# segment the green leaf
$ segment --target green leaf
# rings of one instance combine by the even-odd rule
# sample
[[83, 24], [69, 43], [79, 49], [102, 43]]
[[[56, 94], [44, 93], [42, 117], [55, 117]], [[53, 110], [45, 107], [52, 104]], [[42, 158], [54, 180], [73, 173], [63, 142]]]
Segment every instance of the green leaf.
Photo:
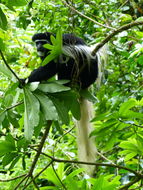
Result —
[[12, 78], [12, 72], [11, 74], [10, 70], [8, 70], [6, 66], [1, 64], [0, 65], [0, 72], [1, 72], [11, 80]]
[[0, 9], [0, 28], [4, 29], [2, 30], [7, 30], [7, 19], [1, 8]]
[[52, 34], [50, 37], [50, 41], [51, 41], [53, 45], [56, 45], [56, 39]]
[[95, 116], [96, 117], [92, 119], [92, 122], [104, 120], [105, 120], [109, 119], [108, 120], [112, 117], [112, 113], [108, 112], [105, 113]]
[[21, 138], [23, 139], [19, 139], [17, 142], [17, 147], [19, 151], [23, 148], [25, 150], [27, 150], [29, 143], [25, 138]]
[[70, 108], [73, 115], [76, 120], [80, 120], [81, 116], [81, 114], [80, 105], [76, 97], [73, 97], [70, 102], [71, 106], [71, 108]]
[[52, 46], [47, 45], [49, 44], [45, 45], [45, 47], [48, 46], [46, 47], [51, 49], [51, 50], [50, 54], [46, 57], [42, 63], [44, 65], [57, 58], [62, 52], [62, 35], [61, 31], [58, 31], [56, 35], [56, 39], [55, 37], [51, 35], [50, 39], [51, 37]]
[[92, 102], [95, 102], [97, 99], [86, 89], [80, 91], [80, 95], [84, 98]]
[[141, 55], [140, 57], [139, 55], [138, 61], [140, 65], [143, 65], [143, 55]]
[[22, 166], [25, 171], [26, 168], [26, 163], [25, 156], [23, 156], [22, 159]]
[[7, 117], [10, 123], [14, 126], [16, 127], [14, 128], [19, 128], [19, 124], [17, 118], [17, 114], [13, 112], [10, 110], [7, 112]]
[[16, 157], [15, 158], [12, 162], [9, 168], [9, 170], [12, 170], [17, 163], [21, 157], [21, 155], [19, 155]]
[[68, 175], [69, 177], [73, 177], [72, 178], [85, 171], [85, 169], [84, 168], [80, 168], [78, 169], [77, 169]]
[[43, 115], [42, 111], [40, 111], [40, 118], [38, 126], [37, 125], [34, 129], [34, 136], [37, 138], [39, 135], [43, 126], [44, 126], [45, 118], [44, 113]]
[[6, 114], [5, 110], [4, 112], [1, 112], [0, 115], [0, 124], [4, 121]]
[[66, 178], [67, 189], [70, 190], [78, 190], [79, 189], [78, 186], [78, 181], [75, 180], [69, 176]]
[[38, 100], [25, 86], [24, 88], [24, 104], [25, 108], [24, 117], [24, 133], [27, 140], [31, 140], [32, 136], [33, 135], [34, 127], [38, 125], [39, 121], [39, 115], [40, 105]]
[[138, 104], [137, 100], [133, 99], [131, 99], [121, 105], [120, 110], [119, 108], [119, 113], [120, 115], [124, 115], [129, 109], [137, 105]]
[[113, 176], [110, 175], [106, 175], [108, 176], [101, 176], [95, 180], [94, 184], [92, 188], [92, 189], [101, 190], [113, 190], [117, 189], [117, 188], [119, 185], [120, 184], [119, 179], [120, 176], [118, 176], [114, 179], [112, 181], [111, 177]]
[[56, 35], [56, 39], [59, 51], [60, 54], [62, 51], [62, 34], [61, 30], [58, 30], [57, 34]]
[[94, 184], [93, 189], [100, 190], [102, 190], [104, 182], [104, 176], [102, 176], [98, 178]]
[[52, 82], [51, 83], [45, 84], [40, 84], [38, 88], [40, 90], [44, 92], [53, 93], [59, 92], [66, 91], [70, 90], [70, 88], [65, 86], [64, 85]]
[[47, 121], [48, 120], [58, 120], [58, 118], [59, 118], [55, 107], [53, 103], [49, 98], [49, 97], [43, 94], [37, 93], [35, 93], [35, 95], [38, 99], [40, 103], [41, 107], [41, 111], [42, 111]]
[[136, 112], [128, 110], [126, 113], [123, 113], [125, 114], [121, 116], [124, 118], [129, 118], [133, 119], [134, 118], [138, 118], [142, 119], [143, 118], [143, 114], [139, 112]]
[[25, 0], [8, 0], [8, 4], [11, 6], [22, 6], [27, 5], [27, 1]]
[[50, 44], [44, 44], [43, 47], [49, 49], [49, 50], [53, 50], [54, 46]]
[[68, 111], [70, 110], [68, 110], [66, 105], [65, 105], [64, 101], [59, 100], [59, 99], [52, 96], [50, 96], [50, 98], [55, 106], [58, 113], [59, 118], [61, 119], [62, 123], [68, 125], [69, 123], [69, 118]]
[[17, 153], [12, 153], [14, 152], [10, 153], [9, 153], [4, 156], [2, 160], [2, 163], [4, 167], [14, 160], [17, 155]]
[[4, 44], [2, 39], [0, 37], [0, 50], [4, 51], [5, 49], [5, 44]]
[[51, 54], [46, 57], [42, 63], [42, 65], [46, 65], [47, 64], [51, 61], [55, 59], [58, 55], [56, 55], [56, 54], [51, 52]]
[[10, 134], [8, 134], [5, 139], [5, 140], [10, 142], [11, 143], [14, 148], [15, 146], [15, 141], [12, 135]]
[[118, 124], [118, 120], [112, 119], [107, 120], [106, 122], [102, 123], [99, 129], [95, 130], [95, 134], [99, 134], [97, 135], [101, 134], [99, 135], [103, 134], [102, 135], [106, 133], [108, 133], [109, 129], [112, 128]]
[[136, 156], [138, 154], [135, 152], [130, 152], [132, 153], [128, 153], [125, 157], [125, 160], [126, 162]]
[[57, 172], [60, 179], [62, 180], [64, 176], [65, 172], [64, 171], [64, 167], [65, 167], [64, 163], [59, 163], [58, 165]]
[[0, 143], [0, 156], [4, 155], [5, 154], [16, 150], [16, 148], [11, 142], [7, 141], [3, 141], [1, 142]]
[[119, 148], [120, 147], [124, 149], [130, 151], [127, 153], [134, 153], [132, 152], [139, 154], [139, 155], [143, 155], [142, 147], [138, 141], [134, 138], [130, 138], [130, 139], [127, 140], [129, 141], [124, 141], [119, 144]]
[[59, 187], [61, 187], [61, 183], [55, 173], [53, 169], [53, 167], [52, 169], [51, 167], [47, 169], [46, 172], [46, 177], [49, 181], [53, 182], [53, 184]]

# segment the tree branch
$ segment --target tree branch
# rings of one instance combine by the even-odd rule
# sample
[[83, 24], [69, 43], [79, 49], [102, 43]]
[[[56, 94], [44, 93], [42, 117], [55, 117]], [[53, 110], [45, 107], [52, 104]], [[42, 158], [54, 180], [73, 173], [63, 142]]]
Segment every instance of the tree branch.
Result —
[[64, 4], [68, 7], [73, 11], [80, 15], [81, 16], [96, 24], [102, 27], [107, 28], [113, 30], [114, 30], [114, 28], [100, 23], [89, 17], [80, 12], [66, 2], [62, 0], [63, 4]]
[[[129, 168], [122, 166], [114, 164], [115, 163], [110, 164], [102, 163], [90, 162], [86, 162], [74, 160], [70, 160], [58, 159], [45, 153], [41, 152], [41, 154], [42, 154], [49, 158], [54, 162], [60, 162], [76, 164], [81, 164], [90, 165], [99, 166], [114, 167], [114, 168], [123, 169], [135, 174], [136, 176], [141, 177], [143, 178], [143, 175]], [[37, 150], [33, 148], [32, 148], [33, 150], [37, 151], [39, 150]]]
[[13, 189], [16, 190], [17, 190], [21, 184], [22, 184], [24, 180], [29, 178], [30, 176], [32, 179], [29, 183], [24, 185], [24, 189], [32, 182], [33, 182], [34, 179], [32, 175], [35, 168], [37, 162], [39, 158], [42, 151], [42, 149], [43, 147], [49, 132], [52, 122], [50, 119], [48, 122], [47, 120], [47, 125], [44, 133], [42, 138], [38, 149], [33, 162], [30, 169], [28, 173], [22, 181], [20, 181], [20, 183]]
[[21, 84], [21, 80], [20, 79], [16, 74], [11, 68], [8, 64], [4, 56], [2, 51], [0, 49], [0, 53], [3, 61], [7, 67], [16, 78]]
[[47, 121], [47, 126], [45, 130], [44, 134], [41, 140], [40, 145], [37, 151], [37, 154], [36, 154], [33, 162], [29, 171], [29, 174], [27, 175], [32, 176], [32, 174], [34, 170], [36, 164], [41, 153], [43, 147], [46, 139], [48, 135], [52, 122], [53, 121]]
[[19, 176], [18, 176], [14, 178], [8, 179], [0, 179], [0, 182], [7, 182], [14, 181], [15, 180], [26, 176], [26, 174], [24, 174]]
[[52, 168], [56, 176], [63, 187], [63, 189], [67, 190], [67, 189], [60, 178], [55, 169], [53, 163], [52, 164]]
[[24, 103], [23, 101], [17, 103], [16, 104], [6, 108], [4, 111], [4, 112], [14, 108]]
[[[25, 190], [33, 181], [34, 180], [42, 174], [53, 162], [53, 161], [54, 160], [50, 161], [50, 163], [44, 168], [34, 177], [33, 178], [32, 180], [27, 183], [29, 184], [26, 184], [22, 190]], [[15, 190], [15, 189], [14, 188], [14, 190]]]
[[97, 45], [95, 49], [94, 49], [92, 53], [94, 56], [101, 47], [102, 47], [108, 42], [116, 35], [125, 30], [127, 30], [135, 26], [142, 25], [143, 25], [143, 21], [136, 21], [134, 22], [133, 22], [129, 24], [124, 25], [120, 27], [112, 32], [103, 40], [98, 44]]
[[140, 176], [137, 177], [132, 181], [125, 185], [121, 188], [118, 190], [128, 190], [128, 188], [140, 180], [142, 177], [138, 177]]

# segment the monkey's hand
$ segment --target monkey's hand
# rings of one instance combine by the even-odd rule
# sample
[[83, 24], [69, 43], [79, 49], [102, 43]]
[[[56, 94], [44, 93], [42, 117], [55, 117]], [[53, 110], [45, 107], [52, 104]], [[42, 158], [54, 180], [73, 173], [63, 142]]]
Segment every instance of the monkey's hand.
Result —
[[26, 79], [20, 79], [19, 85], [18, 86], [19, 88], [23, 88], [23, 87], [26, 83]]

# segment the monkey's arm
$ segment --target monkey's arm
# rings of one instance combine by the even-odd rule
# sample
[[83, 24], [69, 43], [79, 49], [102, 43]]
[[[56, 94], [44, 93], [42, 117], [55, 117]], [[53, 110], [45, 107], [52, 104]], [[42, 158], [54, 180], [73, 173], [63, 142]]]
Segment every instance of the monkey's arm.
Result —
[[46, 80], [50, 78], [56, 74], [57, 72], [57, 63], [56, 63], [53, 61], [51, 61], [51, 62], [45, 65], [38, 68], [33, 71], [32, 72], [28, 78], [28, 82], [30, 82], [41, 81]]

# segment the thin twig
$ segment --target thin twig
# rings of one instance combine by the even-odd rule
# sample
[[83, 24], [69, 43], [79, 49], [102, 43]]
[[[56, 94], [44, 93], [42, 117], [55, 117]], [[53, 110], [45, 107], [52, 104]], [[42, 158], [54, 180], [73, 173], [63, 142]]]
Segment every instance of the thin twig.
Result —
[[66, 2], [62, 0], [63, 4], [64, 4], [72, 10], [81, 16], [89, 20], [90, 21], [91, 21], [96, 24], [102, 27], [107, 28], [113, 30], [114, 30], [114, 28], [100, 23], [89, 17], [80, 12]]
[[34, 178], [30, 181], [29, 182], [27, 185], [26, 184], [22, 190], [25, 190], [32, 182], [34, 180], [42, 174], [53, 162], [53, 161], [54, 160], [50, 161], [50, 163], [44, 168], [34, 177], [32, 177]]
[[40, 190], [40, 189], [35, 181], [35, 179], [34, 179], [32, 174], [31, 178], [36, 189], [39, 190]]
[[102, 154], [100, 152], [96, 151], [99, 156], [105, 160], [113, 164], [116, 164], [111, 160], [110, 160]]
[[7, 182], [14, 181], [15, 180], [23, 177], [27, 175], [25, 174], [23, 174], [23, 175], [15, 177], [16, 178], [6, 179], [0, 179], [0, 182]]
[[7, 111], [16, 107], [24, 103], [22, 100], [21, 102], [19, 102], [16, 104], [6, 108], [4, 111]]
[[65, 190], [67, 190], [67, 189], [60, 178], [55, 169], [53, 165], [53, 164], [52, 162], [52, 167], [55, 174], [61, 184]]
[[16, 74], [11, 68], [7, 62], [4, 56], [2, 51], [0, 49], [0, 53], [3, 61], [7, 67], [11, 72], [17, 79], [21, 84], [21, 80], [20, 79]]
[[120, 188], [119, 190], [128, 190], [130, 186], [131, 186], [140, 180], [142, 177], [138, 177], [140, 176], [137, 177], [132, 181]]
[[126, 124], [130, 124], [128, 125], [134, 126], [139, 128], [143, 128], [143, 125], [139, 125], [134, 123], [124, 121], [121, 119], [119, 119], [120, 122]]
[[[111, 164], [102, 163], [90, 162], [86, 162], [74, 160], [70, 160], [58, 159], [49, 155], [45, 153], [41, 152], [41, 154], [42, 154], [53, 160], [55, 162], [59, 162], [70, 163], [79, 164], [92, 165], [99, 166], [114, 167], [119, 169], [123, 169], [132, 172], [130, 173], [134, 173], [136, 176], [143, 177], [143, 175], [129, 168], [122, 166], [111, 163]], [[37, 151], [36, 149], [33, 150]]]
[[28, 176], [29, 175], [25, 175], [25, 176], [17, 185], [13, 190], [17, 190], [19, 187], [24, 181]]

